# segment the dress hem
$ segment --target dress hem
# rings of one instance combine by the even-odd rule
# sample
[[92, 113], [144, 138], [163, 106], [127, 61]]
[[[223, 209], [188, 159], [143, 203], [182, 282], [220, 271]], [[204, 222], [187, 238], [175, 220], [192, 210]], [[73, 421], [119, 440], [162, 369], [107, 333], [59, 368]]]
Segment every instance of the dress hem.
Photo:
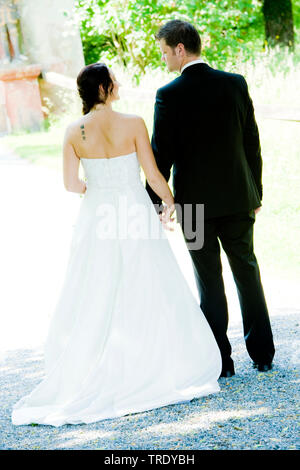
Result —
[[[130, 407], [122, 410], [116, 410], [116, 412], [107, 416], [100, 415], [97, 417], [94, 415], [90, 417], [82, 418], [65, 418], [60, 421], [54, 418], [51, 423], [47, 418], [34, 418], [34, 410], [40, 417], [42, 407], [27, 407], [19, 410], [14, 408], [12, 415], [12, 425], [29, 425], [33, 423], [37, 424], [46, 425], [57, 427], [69, 424], [89, 424], [110, 419], [115, 419], [131, 414], [139, 413], [171, 405], [187, 403], [195, 398], [199, 398], [221, 391], [218, 383], [208, 385], [202, 386], [203, 390], [197, 394], [193, 393], [183, 398], [182, 394], [180, 396], [170, 398], [163, 401], [149, 403], [137, 408]], [[48, 410], [52, 414], [55, 407], [51, 406]], [[30, 419], [26, 418], [26, 413], [30, 413]], [[39, 408], [39, 413], [37, 410]], [[50, 410], [51, 407], [52, 413]]]

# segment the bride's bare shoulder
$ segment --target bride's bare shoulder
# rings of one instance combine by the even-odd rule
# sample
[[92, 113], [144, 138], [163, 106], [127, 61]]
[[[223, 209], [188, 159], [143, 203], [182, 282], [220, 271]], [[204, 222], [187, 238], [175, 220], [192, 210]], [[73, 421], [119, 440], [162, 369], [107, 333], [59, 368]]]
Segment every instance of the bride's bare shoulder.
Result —
[[132, 114], [118, 113], [119, 118], [125, 121], [130, 125], [130, 124], [135, 123], [142, 120], [144, 119], [140, 116], [135, 114]]
[[84, 116], [83, 116], [73, 121], [66, 126], [65, 133], [65, 139], [67, 139], [69, 140], [78, 135], [78, 130], [82, 128], [83, 125], [84, 127], [85, 121]]
[[124, 117], [123, 118], [126, 123], [127, 123], [128, 127], [128, 128], [132, 129], [134, 133], [140, 132], [140, 131], [145, 129], [146, 125], [146, 124], [142, 116], [140, 116], [137, 114], [123, 114]]
[[128, 132], [132, 132], [135, 135], [140, 132], [145, 127], [145, 123], [144, 119], [140, 116], [135, 114], [129, 114], [119, 113], [119, 116], [122, 123], [122, 126], [126, 128]]

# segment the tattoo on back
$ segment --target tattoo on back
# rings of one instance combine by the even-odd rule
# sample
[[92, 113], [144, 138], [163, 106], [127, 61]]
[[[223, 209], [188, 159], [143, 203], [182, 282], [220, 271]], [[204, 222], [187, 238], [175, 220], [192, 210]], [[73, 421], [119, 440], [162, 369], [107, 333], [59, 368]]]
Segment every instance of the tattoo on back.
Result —
[[83, 140], [86, 140], [85, 129], [84, 130], [84, 125], [82, 125], [80, 126], [81, 130], [81, 135]]

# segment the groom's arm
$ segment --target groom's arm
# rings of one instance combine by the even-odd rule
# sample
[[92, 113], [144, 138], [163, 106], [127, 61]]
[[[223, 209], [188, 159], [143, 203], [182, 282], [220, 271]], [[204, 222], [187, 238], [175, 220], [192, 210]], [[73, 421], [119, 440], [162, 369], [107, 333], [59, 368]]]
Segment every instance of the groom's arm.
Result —
[[244, 131], [244, 147], [247, 160], [252, 173], [261, 199], [263, 194], [262, 179], [262, 161], [261, 150], [258, 127], [255, 118], [253, 103], [251, 98], [249, 94], [247, 83], [243, 76], [246, 95], [246, 100], [247, 110]]
[[[156, 98], [154, 112], [154, 117], [153, 132], [151, 142], [152, 148], [158, 168], [165, 178], [167, 182], [169, 181], [171, 169], [174, 160], [174, 156], [172, 148], [173, 138], [174, 140], [173, 132], [172, 121], [165, 98], [164, 98], [162, 89], [158, 89], [156, 94]], [[158, 213], [159, 213], [159, 206], [161, 205], [162, 201], [156, 193], [155, 193], [146, 180], [146, 189]]]

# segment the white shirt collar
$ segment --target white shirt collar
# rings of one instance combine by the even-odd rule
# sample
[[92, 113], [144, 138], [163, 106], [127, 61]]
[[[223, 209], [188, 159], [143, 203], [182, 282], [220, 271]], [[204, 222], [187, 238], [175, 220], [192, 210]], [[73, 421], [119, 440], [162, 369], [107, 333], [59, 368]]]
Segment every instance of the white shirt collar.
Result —
[[198, 63], [205, 63], [202, 59], [199, 59], [189, 62], [182, 67], [181, 72], [182, 73], [184, 69], [191, 65]]

